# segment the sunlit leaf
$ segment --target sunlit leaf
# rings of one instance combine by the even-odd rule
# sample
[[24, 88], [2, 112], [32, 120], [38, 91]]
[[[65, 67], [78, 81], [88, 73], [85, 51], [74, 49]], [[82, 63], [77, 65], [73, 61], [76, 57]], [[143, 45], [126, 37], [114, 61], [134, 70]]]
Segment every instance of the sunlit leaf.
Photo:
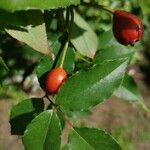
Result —
[[61, 134], [61, 127], [59, 119], [56, 113], [50, 110], [48, 110], [42, 113], [38, 116], [31, 122], [27, 128], [23, 137], [23, 142], [26, 150], [60, 150]]

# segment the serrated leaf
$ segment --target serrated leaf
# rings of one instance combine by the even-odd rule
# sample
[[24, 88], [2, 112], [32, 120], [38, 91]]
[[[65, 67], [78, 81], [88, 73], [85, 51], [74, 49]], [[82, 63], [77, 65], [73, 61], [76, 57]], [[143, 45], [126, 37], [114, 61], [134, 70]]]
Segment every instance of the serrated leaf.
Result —
[[51, 52], [48, 45], [46, 32], [45, 25], [43, 18], [42, 12], [40, 11], [28, 11], [27, 13], [26, 11], [27, 19], [27, 24], [26, 28], [22, 28], [18, 27], [19, 28], [13, 27], [9, 28], [9, 27], [6, 28], [6, 32], [16, 39], [25, 43], [37, 51], [42, 53], [44, 54], [51, 55]]
[[84, 19], [80, 16], [78, 15], [80, 14], [75, 13], [74, 22], [74, 23], [72, 27], [70, 35], [71, 35], [71, 41], [74, 46], [81, 54], [90, 58], [93, 58], [97, 49], [98, 45], [97, 37], [96, 35]]
[[130, 102], [135, 102], [143, 100], [143, 99], [138, 88], [136, 83], [132, 77], [127, 74], [126, 74], [121, 85], [114, 93], [114, 95], [124, 100], [126, 100]]
[[9, 69], [5, 63], [2, 57], [0, 55], [0, 67], [1, 65], [4, 69], [5, 67], [5, 70], [9, 71]]
[[75, 5], [80, 4], [80, 0], [43, 0], [45, 1], [37, 0], [20, 0], [22, 1], [18, 0], [13, 1], [11, 0], [1, 0], [0, 3], [0, 9], [6, 9], [4, 10], [15, 12], [13, 11], [21, 10], [38, 9], [56, 9], [62, 7], [66, 7], [70, 5]]
[[94, 64], [99, 64], [103, 62], [104, 61], [111, 61], [124, 58], [128, 58], [132, 57], [135, 52], [135, 49], [130, 47], [131, 48], [120, 45], [111, 45], [113, 46], [106, 47], [98, 51], [93, 61]]
[[68, 143], [69, 150], [121, 150], [121, 148], [117, 142], [107, 133], [105, 131], [93, 128], [89, 128], [83, 127], [85, 128], [73, 128], [69, 136], [69, 145]]
[[22, 101], [13, 107], [11, 111], [10, 120], [11, 129], [11, 133], [14, 134], [22, 135], [24, 132], [26, 127], [31, 121], [31, 120], [41, 112], [44, 110], [44, 103], [42, 99], [34, 98], [30, 99], [27, 99]]
[[103, 64], [97, 65], [87, 71], [81, 71], [68, 79], [61, 87], [57, 94], [56, 103], [60, 105], [64, 110], [71, 110], [69, 111], [88, 109], [88, 108], [96, 105], [99, 103], [103, 102], [104, 100], [109, 98], [113, 93], [120, 85], [127, 66], [128, 61], [127, 59], [123, 59], [123, 60], [104, 62]]
[[51, 110], [48, 110], [42, 113], [33, 120], [27, 128], [23, 137], [23, 142], [26, 150], [60, 150], [61, 134], [61, 127], [59, 119], [56, 113]]

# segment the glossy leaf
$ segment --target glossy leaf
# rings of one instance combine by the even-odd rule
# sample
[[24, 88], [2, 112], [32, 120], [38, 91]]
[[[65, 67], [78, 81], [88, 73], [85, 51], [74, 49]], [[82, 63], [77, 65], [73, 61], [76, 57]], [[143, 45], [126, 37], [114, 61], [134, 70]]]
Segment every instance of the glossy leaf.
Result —
[[50, 110], [48, 110], [42, 113], [33, 120], [27, 128], [23, 137], [23, 142], [26, 150], [50, 150], [48, 149], [55, 150], [60, 150], [61, 134], [61, 125], [58, 117], [56, 113]]
[[69, 136], [69, 145], [68, 143], [69, 150], [121, 150], [121, 148], [117, 142], [107, 133], [105, 131], [93, 128], [89, 128], [83, 127], [85, 128], [76, 128], [72, 129], [72, 130]]
[[26, 14], [27, 20], [28, 22], [26, 28], [20, 28], [22, 27], [15, 28], [17, 27], [6, 28], [6, 32], [10, 34], [13, 37], [18, 40], [27, 44], [31, 47], [37, 51], [42, 53], [44, 54], [51, 55], [51, 52], [48, 45], [46, 32], [45, 25], [44, 20], [43, 22], [43, 17], [42, 12], [38, 11], [28, 11]]
[[32, 119], [44, 110], [44, 103], [42, 99], [34, 98], [30, 99], [24, 100], [19, 103], [12, 108], [10, 117], [11, 133], [14, 134], [22, 135], [23, 134], [25, 130], [27, 125], [32, 121]]
[[68, 110], [74, 111], [75, 110], [79, 110], [88, 109], [88, 108], [96, 105], [99, 103], [103, 102], [104, 100], [109, 98], [113, 93], [120, 85], [127, 65], [128, 60], [127, 59], [123, 59], [123, 60], [104, 62], [103, 64], [94, 66], [94, 67], [86, 71], [81, 71], [68, 79], [62, 86], [58, 92], [57, 98], [56, 99], [56, 103], [58, 103], [63, 109]]
[[74, 23], [72, 27], [72, 29], [70, 35], [71, 33], [71, 41], [75, 48], [83, 55], [88, 57], [93, 58], [98, 47], [98, 43], [96, 34], [93, 31], [84, 19], [80, 16], [78, 15], [80, 14], [75, 13]]
[[99, 64], [103, 62], [104, 61], [110, 61], [117, 60], [121, 59], [128, 58], [132, 57], [135, 52], [135, 49], [130, 47], [131, 48], [120, 45], [114, 45], [112, 46], [106, 47], [98, 51], [93, 61], [94, 64]]
[[130, 101], [131, 102], [135, 102], [143, 100], [143, 99], [138, 88], [136, 83], [132, 77], [127, 74], [126, 74], [123, 80], [123, 82], [119, 88], [115, 91], [114, 95], [124, 100]]
[[22, 1], [18, 0], [13, 1], [11, 0], [1, 0], [0, 3], [0, 9], [4, 9], [8, 11], [12, 11], [12, 12], [14, 11], [21, 10], [38, 9], [54, 9], [62, 7], [65, 7], [71, 5], [76, 5], [80, 3], [80, 0], [43, 0], [45, 1], [37, 0], [20, 0]]

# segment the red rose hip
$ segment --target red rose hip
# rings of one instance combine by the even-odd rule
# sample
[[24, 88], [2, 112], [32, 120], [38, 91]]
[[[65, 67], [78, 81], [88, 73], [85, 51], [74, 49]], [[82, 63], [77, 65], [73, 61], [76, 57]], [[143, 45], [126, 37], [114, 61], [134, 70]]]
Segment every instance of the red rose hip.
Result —
[[64, 69], [60, 68], [62, 67], [58, 67], [56, 68], [55, 68], [48, 73], [46, 77], [45, 83], [46, 87], [46, 90], [52, 94], [58, 93], [57, 92], [58, 90], [62, 84], [67, 78], [67, 74]]
[[135, 43], [135, 42], [139, 41], [141, 38], [143, 34], [143, 25], [140, 19], [136, 16], [128, 12], [121, 10], [115, 10], [113, 14], [113, 33], [118, 42], [124, 45], [129, 45], [127, 44], [134, 45]]

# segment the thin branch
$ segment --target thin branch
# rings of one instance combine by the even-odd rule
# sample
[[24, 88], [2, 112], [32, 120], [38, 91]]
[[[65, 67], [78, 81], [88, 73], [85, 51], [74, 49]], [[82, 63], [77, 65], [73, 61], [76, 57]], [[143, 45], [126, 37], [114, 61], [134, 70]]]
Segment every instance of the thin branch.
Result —
[[48, 95], [43, 96], [46, 97], [50, 102], [53, 106], [58, 107], [58, 105], [53, 102], [48, 96]]
[[60, 106], [56, 104], [47, 96], [49, 95], [46, 95], [42, 98], [46, 97], [50, 102], [55, 109], [55, 110], [59, 111], [62, 116], [67, 124], [72, 128], [73, 128], [73, 125], [70, 121], [61, 110], [59, 107]]
[[73, 128], [73, 125], [70, 121], [60, 109], [60, 108], [57, 107], [57, 112], [58, 110], [63, 117], [66, 123], [72, 128]]

